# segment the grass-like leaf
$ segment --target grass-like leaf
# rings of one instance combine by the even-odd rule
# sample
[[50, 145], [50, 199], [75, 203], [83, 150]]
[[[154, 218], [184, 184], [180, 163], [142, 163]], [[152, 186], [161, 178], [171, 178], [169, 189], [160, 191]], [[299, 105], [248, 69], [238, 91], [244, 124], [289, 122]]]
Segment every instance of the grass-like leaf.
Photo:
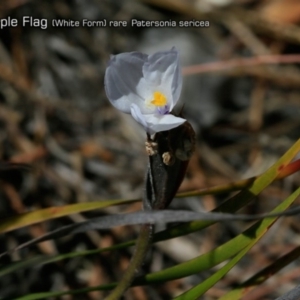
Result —
[[[300, 138], [275, 164], [264, 173], [256, 178], [247, 188], [243, 190], [235, 196], [226, 201], [212, 211], [219, 212], [228, 212], [232, 213], [235, 212], [250, 202], [253, 197], [258, 195], [261, 192], [273, 181], [278, 177], [281, 172], [284, 172], [285, 167], [290, 170], [299, 171], [299, 161], [291, 167], [287, 167], [291, 161], [297, 154], [300, 150]], [[212, 222], [204, 221], [195, 221], [185, 224], [179, 226], [181, 227], [175, 227], [167, 231], [162, 232], [155, 236], [157, 239], [161, 240], [173, 237], [176, 237], [200, 230], [212, 224]]]
[[221, 300], [236, 300], [240, 299], [248, 293], [258, 285], [262, 283], [275, 274], [290, 263], [299, 258], [300, 254], [300, 245], [288, 253], [281, 257], [271, 264], [257, 273], [246, 281], [225, 295], [218, 299]]
[[[297, 161], [289, 165], [289, 164], [292, 159], [300, 150], [300, 140], [298, 140], [277, 163], [270, 168], [270, 169], [250, 183], [248, 188], [244, 190], [221, 205], [214, 211], [233, 212], [246, 204], [256, 195], [257, 195], [274, 180], [282, 176], [286, 176], [291, 173], [297, 171], [299, 168], [299, 163]], [[155, 240], [156, 241], [167, 239], [197, 231], [213, 223], [209, 221], [194, 221], [187, 224], [181, 225], [160, 233], [156, 235]], [[149, 274], [145, 280], [148, 282], [153, 282], [158, 280], [150, 276], [154, 274]], [[121, 245], [117, 245], [116, 248], [126, 247], [133, 244], [135, 242], [129, 242]], [[235, 255], [231, 251], [230, 255]], [[65, 256], [63, 255], [59, 258], [61, 259]], [[137, 200], [128, 200], [132, 202]], [[7, 268], [4, 273], [8, 272]], [[231, 188], [229, 184], [227, 188]], [[221, 252], [224, 254], [227, 251]], [[65, 254], [68, 255], [75, 255], [73, 254]], [[101, 249], [104, 251], [108, 249]], [[85, 253], [88, 254], [89, 250]], [[113, 249], [116, 247], [110, 247]], [[56, 258], [50, 258], [55, 260]], [[108, 285], [111, 287], [114, 285]], [[222, 247], [227, 244], [220, 246]]]
[[37, 223], [73, 214], [92, 210], [104, 208], [111, 206], [133, 203], [139, 201], [138, 199], [126, 199], [124, 200], [108, 200], [98, 201], [83, 203], [74, 204], [63, 206], [52, 207], [31, 212], [29, 212], [9, 218], [0, 223], [0, 234], [13, 230]]
[[[246, 254], [248, 250], [247, 247], [251, 248], [254, 240], [254, 244], [265, 234], [270, 226], [275, 222], [276, 218], [269, 218], [264, 220], [257, 222], [244, 232], [233, 239], [213, 250], [196, 258], [173, 267], [138, 278], [134, 281], [133, 285], [155, 284], [192, 275], [211, 268], [235, 255], [230, 264], [225, 269], [205, 285], [206, 289], [210, 285], [218, 278], [224, 276], [240, 259], [239, 255], [244, 255], [244, 250]], [[73, 294], [84, 293], [96, 290], [109, 290], [116, 286], [116, 282], [108, 285], [103, 285], [96, 287], [70, 291], [58, 292], [42, 293], [29, 295], [16, 299], [19, 300], [25, 300], [44, 299], [49, 297], [60, 296], [67, 294]], [[283, 212], [300, 194], [300, 188], [299, 188], [276, 208], [271, 212]], [[185, 299], [197, 299], [195, 298], [182, 298]]]
[[[278, 218], [271, 218], [269, 219], [265, 219], [257, 223], [244, 233], [243, 234], [250, 238], [249, 244], [235, 256], [224, 266], [203, 282], [197, 285], [188, 291], [174, 299], [179, 300], [196, 299], [202, 295], [215, 284], [231, 270], [247, 253], [263, 236], [267, 233], [269, 229]], [[300, 194], [300, 188], [299, 188], [271, 212], [281, 212], [287, 209], [296, 199]]]
[[[230, 183], [212, 187], [199, 189], [187, 192], [182, 192], [177, 194], [176, 197], [179, 198], [198, 196], [209, 195], [215, 195], [227, 193], [235, 191], [241, 190], [250, 186], [258, 177], [257, 175], [256, 177], [252, 177], [247, 179], [240, 180]], [[280, 170], [275, 180], [279, 180], [291, 175], [292, 174], [299, 171], [300, 169], [300, 159], [298, 159], [288, 164]]]
[[[300, 140], [298, 140], [272, 167], [259, 177], [254, 179], [251, 183], [247, 183], [248, 187], [218, 207], [215, 211], [230, 212], [234, 212], [249, 202], [254, 196], [259, 194], [263, 190], [274, 180], [279, 177], [298, 170], [299, 168], [297, 161], [289, 165], [290, 162], [300, 149]], [[240, 251], [245, 250], [249, 245], [249, 235], [243, 235], [239, 236], [214, 250], [214, 252], [207, 253], [197, 259], [202, 259], [202, 266], [198, 261], [197, 265], [201, 265], [200, 269], [204, 270], [208, 269], [222, 261], [223, 261], [236, 254]], [[135, 284], [159, 282], [185, 276], [199, 272], [199, 267], [197, 270], [193, 269], [196, 264], [192, 259], [192, 263], [188, 262], [168, 269], [163, 271], [148, 275], [144, 278], [140, 278], [135, 281]], [[213, 223], [210, 221], [194, 221], [187, 224], [181, 225], [160, 233], [155, 236], [155, 241], [163, 240], [190, 233], [204, 228]], [[54, 216], [56, 217], [69, 214], [71, 209], [73, 213], [89, 210], [79, 205], [87, 206], [87, 203], [83, 204], [69, 206], [69, 210], [56, 211], [49, 209], [46, 214], [46, 218], [50, 219]], [[114, 204], [123, 204], [138, 200], [117, 200]], [[129, 242], [112, 248], [110, 249], [127, 247], [135, 242]], [[21, 227], [30, 224], [29, 219], [21, 219]], [[112, 201], [101, 202], [102, 207], [113, 205]], [[94, 288], [98, 289], [107, 289], [112, 288], [114, 284]], [[42, 220], [41, 214], [36, 214], [34, 221], [37, 222]], [[98, 203], [95, 202], [89, 207], [98, 206], [90, 209], [99, 208]], [[25, 297], [45, 297], [40, 294], [38, 295], [29, 295]], [[232, 247], [234, 245], [241, 245], [232, 253]], [[92, 289], [85, 289], [78, 291], [74, 291], [75, 293], [80, 292], [86, 292]], [[10, 269], [3, 270], [2, 275], [9, 273]], [[63, 259], [64, 255], [54, 258], [50, 260]], [[5, 229], [14, 224], [6, 222]], [[23, 298], [26, 299], [43, 299], [41, 298]], [[99, 251], [105, 251], [109, 249], [103, 249]], [[88, 252], [82, 254], [82, 255], [90, 253]], [[72, 256], [77, 254], [68, 254]], [[19, 267], [25, 267], [20, 264]], [[0, 228], [3, 228], [3, 223]], [[204, 264], [204, 261], [209, 263]], [[34, 214], [34, 212], [27, 214]], [[174, 270], [175, 267], [178, 271]], [[239, 239], [237, 243], [236, 239]]]
[[[52, 207], [18, 215], [7, 219], [0, 223], [0, 233], [3, 233], [37, 223], [77, 213], [103, 208], [110, 206], [132, 203], [140, 201], [140, 199], [127, 199], [123, 200], [109, 200], [97, 201], [67, 205], [66, 206]], [[250, 186], [258, 178], [256, 177], [251, 178], [227, 184], [209, 188], [182, 193], [179, 193], [175, 196], [179, 198], [185, 197], [213, 194], [229, 193], [229, 192], [243, 189]], [[300, 170], [300, 160], [298, 159], [282, 168], [275, 179], [281, 179]]]

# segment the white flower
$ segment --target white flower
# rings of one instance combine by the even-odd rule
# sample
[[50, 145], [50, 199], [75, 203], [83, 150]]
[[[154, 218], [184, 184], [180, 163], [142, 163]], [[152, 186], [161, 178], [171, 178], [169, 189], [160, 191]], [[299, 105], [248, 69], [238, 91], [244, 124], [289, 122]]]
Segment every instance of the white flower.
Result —
[[183, 124], [186, 120], [180, 117], [176, 117], [170, 113], [177, 102], [179, 98], [182, 86], [182, 79], [177, 50], [173, 47], [170, 51], [158, 52], [152, 55], [148, 55], [138, 52], [122, 53], [111, 57], [105, 75], [105, 90], [108, 98], [114, 107], [126, 113], [130, 113], [136, 121], [142, 125], [149, 134], [153, 134], [157, 132], [169, 130]]

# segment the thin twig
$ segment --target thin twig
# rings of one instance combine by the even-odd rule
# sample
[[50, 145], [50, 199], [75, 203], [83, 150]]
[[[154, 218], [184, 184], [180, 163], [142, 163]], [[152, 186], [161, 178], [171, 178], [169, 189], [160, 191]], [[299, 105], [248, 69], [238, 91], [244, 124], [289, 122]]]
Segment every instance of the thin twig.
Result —
[[300, 54], [292, 54], [290, 55], [266, 55], [258, 56], [247, 58], [242, 58], [234, 59], [226, 61], [220, 61], [209, 63], [200, 64], [191, 66], [187, 66], [183, 68], [183, 75], [190, 75], [206, 73], [221, 71], [225, 71], [237, 68], [258, 66], [270, 64], [285, 64], [300, 63]]

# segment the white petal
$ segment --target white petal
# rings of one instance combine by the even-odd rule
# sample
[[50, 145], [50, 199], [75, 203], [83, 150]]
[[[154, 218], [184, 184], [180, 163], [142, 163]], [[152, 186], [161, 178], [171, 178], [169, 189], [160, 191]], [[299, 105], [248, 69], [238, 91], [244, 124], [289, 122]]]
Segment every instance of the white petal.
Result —
[[171, 91], [172, 89], [173, 101], [173, 106], [171, 107], [171, 111], [178, 101], [179, 100], [182, 88], [182, 83], [183, 81], [182, 76], [182, 72], [180, 62], [178, 61], [174, 71], [174, 75], [173, 77]]
[[137, 91], [137, 86], [139, 86], [141, 91], [143, 89], [142, 85], [146, 82], [141, 78], [143, 77], [142, 70], [143, 65], [147, 59], [148, 55], [137, 52], [132, 52], [130, 53], [123, 53], [118, 55], [112, 56], [106, 69], [104, 82], [105, 84], [105, 90], [108, 98], [112, 104], [118, 109], [126, 113], [130, 113], [130, 107], [131, 103], [135, 103], [139, 105], [143, 104], [144, 99]]
[[105, 91], [110, 102], [118, 109], [126, 113], [132, 113], [131, 104], [134, 104], [140, 109], [138, 114], [134, 108], [134, 114], [141, 124], [146, 121], [142, 121], [143, 115], [150, 114], [154, 114], [157, 109], [154, 105], [149, 105], [153, 98], [154, 92], [160, 92], [166, 96], [167, 100], [167, 106], [170, 112], [178, 100], [180, 95], [182, 84], [182, 79], [177, 50], [173, 47], [170, 51], [160, 52], [154, 54], [150, 56], [137, 52], [123, 53], [111, 57], [105, 75]]
[[144, 115], [144, 118], [146, 122], [147, 126], [147, 131], [151, 134], [158, 132], [163, 131], [169, 130], [177, 127], [185, 122], [186, 120], [182, 118], [176, 117], [175, 116], [170, 114], [164, 115], [156, 115], [152, 114], [150, 115]]
[[169, 130], [177, 127], [185, 122], [186, 120], [182, 118], [176, 117], [173, 115], [168, 114], [166, 115], [160, 115], [148, 114], [144, 115], [136, 104], [132, 104], [131, 107], [131, 113], [133, 117], [136, 121], [142, 125], [149, 134], [153, 134], [157, 132]]
[[131, 113], [132, 117], [146, 129], [147, 127], [147, 123], [145, 119], [145, 115], [142, 114], [140, 108], [135, 104], [131, 104]]
[[146, 80], [157, 86], [160, 86], [160, 89], [164, 90], [166, 94], [170, 95], [168, 99], [170, 110], [174, 107], [178, 100], [181, 92], [182, 86], [182, 79], [180, 66], [179, 62], [178, 51], [173, 47], [170, 51], [160, 52], [153, 54], [148, 57], [148, 61], [144, 64], [143, 69], [143, 74]]
[[173, 48], [169, 51], [158, 52], [154, 54], [149, 56], [147, 61], [143, 67], [143, 73], [146, 79], [148, 78], [149, 74], [149, 73], [154, 72], [160, 73], [159, 76], [161, 76], [166, 72], [169, 67], [177, 64], [178, 62], [178, 54], [177, 49]]
[[140, 109], [143, 114], [145, 114], [154, 113], [156, 108], [155, 106], [148, 106], [146, 102], [153, 100], [155, 90], [156, 91], [157, 91], [157, 87], [145, 80], [145, 78], [142, 78], [136, 87], [136, 92], [139, 96], [140, 94], [143, 99], [142, 103], [141, 101], [135, 102], [136, 105], [139, 106]]

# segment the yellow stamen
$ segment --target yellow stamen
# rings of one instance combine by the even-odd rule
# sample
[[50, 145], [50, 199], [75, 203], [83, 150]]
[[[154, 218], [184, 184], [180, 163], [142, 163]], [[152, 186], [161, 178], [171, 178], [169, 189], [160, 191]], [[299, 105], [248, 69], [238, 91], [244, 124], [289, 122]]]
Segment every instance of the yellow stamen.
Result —
[[154, 104], [156, 106], [162, 106], [166, 105], [167, 101], [167, 99], [165, 95], [160, 92], [156, 91], [155, 93], [154, 91], [153, 97], [154, 95], [154, 99], [151, 102], [151, 104]]

